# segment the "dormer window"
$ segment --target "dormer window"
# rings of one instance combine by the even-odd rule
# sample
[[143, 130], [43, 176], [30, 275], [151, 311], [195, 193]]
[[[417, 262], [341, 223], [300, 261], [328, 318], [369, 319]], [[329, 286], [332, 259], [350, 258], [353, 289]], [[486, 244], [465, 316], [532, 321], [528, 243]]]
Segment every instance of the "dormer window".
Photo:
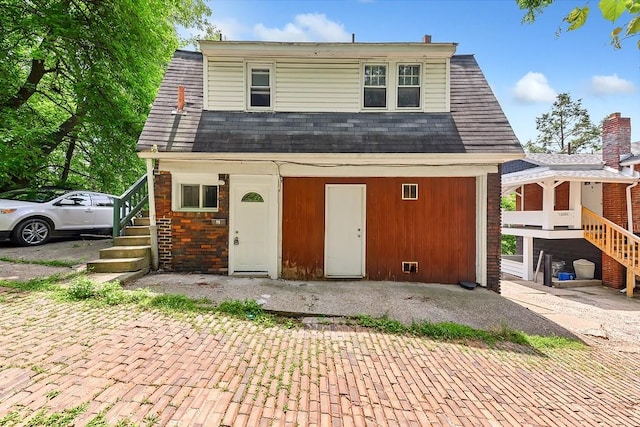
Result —
[[251, 108], [268, 109], [272, 108], [271, 87], [271, 68], [268, 66], [250, 66], [249, 69], [250, 74], [249, 91], [249, 105]]
[[397, 108], [415, 108], [420, 107], [420, 65], [406, 65], [400, 64], [398, 67]]
[[387, 108], [387, 65], [364, 65], [364, 97], [363, 106], [366, 108]]

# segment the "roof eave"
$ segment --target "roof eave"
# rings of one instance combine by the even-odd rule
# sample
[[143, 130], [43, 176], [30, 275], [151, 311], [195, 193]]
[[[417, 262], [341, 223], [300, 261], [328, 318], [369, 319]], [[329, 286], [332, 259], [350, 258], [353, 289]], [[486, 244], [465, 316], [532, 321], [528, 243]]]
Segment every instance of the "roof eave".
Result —
[[345, 163], [359, 165], [450, 165], [497, 164], [522, 158], [522, 154], [518, 153], [236, 153], [202, 152], [165, 152], [143, 151], [137, 153], [141, 159], [180, 160], [191, 160], [195, 159], [216, 161], [258, 161], [281, 162], [312, 162], [316, 164], [328, 164]]
[[295, 57], [316, 58], [340, 58], [361, 59], [374, 57], [395, 58], [404, 58], [437, 57], [450, 58], [456, 51], [457, 43], [357, 43], [335, 42], [331, 43], [305, 42], [274, 42], [222, 41], [200, 40], [200, 48], [204, 56], [223, 57], [253, 57], [266, 58], [275, 57], [280, 58]]

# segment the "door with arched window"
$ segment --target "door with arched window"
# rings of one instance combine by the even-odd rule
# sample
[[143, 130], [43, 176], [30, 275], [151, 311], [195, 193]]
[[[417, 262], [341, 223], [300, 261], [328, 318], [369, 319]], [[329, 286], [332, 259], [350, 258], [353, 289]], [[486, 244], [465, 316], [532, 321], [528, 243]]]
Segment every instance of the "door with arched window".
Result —
[[234, 186], [233, 203], [233, 222], [231, 232], [231, 241], [233, 254], [232, 269], [233, 273], [260, 273], [269, 271], [269, 186], [257, 184], [239, 184]]

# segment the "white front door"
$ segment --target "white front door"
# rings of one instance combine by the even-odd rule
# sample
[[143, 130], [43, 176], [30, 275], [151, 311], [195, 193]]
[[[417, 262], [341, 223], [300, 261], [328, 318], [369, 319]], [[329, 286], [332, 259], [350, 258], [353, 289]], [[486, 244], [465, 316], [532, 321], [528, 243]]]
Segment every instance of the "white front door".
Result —
[[233, 186], [233, 219], [230, 239], [233, 253], [233, 264], [232, 273], [252, 272], [265, 273], [269, 271], [269, 241], [270, 187], [268, 183], [241, 183]]
[[325, 188], [325, 275], [329, 277], [360, 278], [364, 276], [365, 266], [365, 226], [366, 186], [359, 184], [327, 184]]

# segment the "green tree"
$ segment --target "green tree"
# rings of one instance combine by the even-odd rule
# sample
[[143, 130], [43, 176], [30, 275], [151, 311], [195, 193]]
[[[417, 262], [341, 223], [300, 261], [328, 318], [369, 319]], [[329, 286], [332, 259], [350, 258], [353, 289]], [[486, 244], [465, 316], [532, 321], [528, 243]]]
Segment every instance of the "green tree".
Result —
[[[622, 40], [640, 35], [640, 0], [600, 0], [597, 4], [603, 18], [614, 23], [619, 23], [623, 21], [622, 25], [615, 26], [610, 35], [610, 43], [615, 49], [620, 49]], [[519, 7], [526, 12], [523, 18], [523, 22], [528, 23], [533, 23], [539, 15], [548, 7], [555, 2], [553, 0], [515, 0]], [[590, 14], [590, 8], [586, 3], [583, 7], [578, 6], [573, 8], [563, 19], [567, 31], [575, 30], [583, 26], [586, 22]], [[563, 28], [561, 26], [556, 33], [560, 34]], [[640, 50], [640, 39], [637, 43]]]
[[527, 152], [540, 153], [561, 153], [565, 154], [584, 153], [590, 153], [600, 149], [600, 127], [591, 122], [588, 111], [582, 107], [581, 100], [573, 101], [568, 93], [560, 93], [553, 104], [551, 111], [536, 118], [536, 128], [539, 133], [536, 141], [528, 141], [524, 147]]
[[[501, 253], [504, 255], [514, 255], [516, 252], [516, 236], [501, 234]], [[501, 198], [501, 208], [506, 211], [516, 211], [516, 203], [515, 194], [511, 194]]]
[[135, 152], [135, 145], [162, 78], [164, 68], [180, 42], [175, 26], [196, 28], [207, 36], [214, 36], [215, 29], [206, 19], [212, 13], [203, 0], [0, 0], [0, 149], [0, 190], [31, 185], [64, 185], [118, 192], [134, 181], [144, 169]]

